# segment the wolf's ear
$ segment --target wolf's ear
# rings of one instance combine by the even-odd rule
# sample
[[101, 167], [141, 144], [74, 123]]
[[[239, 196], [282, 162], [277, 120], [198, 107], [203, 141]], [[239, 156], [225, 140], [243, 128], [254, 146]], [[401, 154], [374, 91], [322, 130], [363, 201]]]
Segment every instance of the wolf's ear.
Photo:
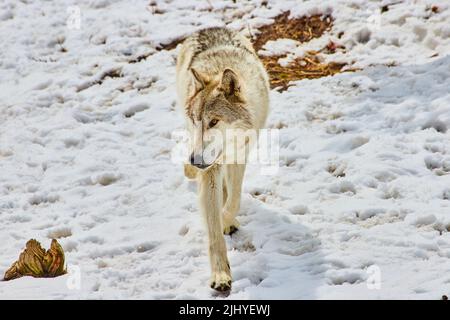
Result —
[[193, 68], [190, 69], [190, 70], [192, 74], [195, 87], [196, 91], [198, 91], [204, 88], [205, 88], [206, 82], [204, 78], [198, 71]]
[[224, 92], [226, 96], [238, 95], [240, 91], [240, 86], [239, 82], [238, 77], [234, 71], [230, 69], [225, 69], [222, 76], [221, 83], [221, 88]]

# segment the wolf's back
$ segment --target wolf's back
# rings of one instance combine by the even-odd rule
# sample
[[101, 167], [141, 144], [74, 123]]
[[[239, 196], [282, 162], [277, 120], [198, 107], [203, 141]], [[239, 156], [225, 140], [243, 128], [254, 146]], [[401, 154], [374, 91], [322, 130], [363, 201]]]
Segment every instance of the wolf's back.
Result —
[[202, 30], [198, 32], [192, 36], [192, 42], [193, 46], [192, 48], [194, 56], [199, 53], [216, 47], [225, 46], [231, 46], [242, 49], [250, 51], [252, 53], [254, 53], [253, 47], [249, 41], [238, 33], [234, 31], [225, 28], [215, 27]]
[[225, 28], [218, 27], [214, 27], [201, 30], [195, 33], [186, 39], [183, 44], [183, 49], [184, 53], [183, 57], [185, 61], [179, 61], [180, 64], [186, 64], [190, 66], [198, 55], [206, 51], [220, 47], [227, 46], [233, 47], [237, 49], [241, 49], [255, 56], [256, 54], [250, 41], [239, 33]]

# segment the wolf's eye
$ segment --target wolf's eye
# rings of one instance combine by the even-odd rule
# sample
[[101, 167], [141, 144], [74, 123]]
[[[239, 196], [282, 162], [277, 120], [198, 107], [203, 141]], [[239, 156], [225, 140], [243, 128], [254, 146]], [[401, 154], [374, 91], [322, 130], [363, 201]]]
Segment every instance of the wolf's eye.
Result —
[[209, 123], [208, 127], [211, 128], [215, 126], [218, 122], [220, 120], [216, 119], [212, 119]]

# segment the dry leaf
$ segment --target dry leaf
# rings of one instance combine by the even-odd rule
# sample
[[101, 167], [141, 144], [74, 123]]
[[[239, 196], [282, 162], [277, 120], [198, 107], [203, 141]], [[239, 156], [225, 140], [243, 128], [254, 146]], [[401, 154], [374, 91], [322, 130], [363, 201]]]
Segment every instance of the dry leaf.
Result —
[[27, 242], [25, 250], [20, 254], [19, 259], [5, 272], [4, 280], [10, 280], [19, 278], [23, 276], [44, 277], [55, 277], [66, 273], [66, 270], [64, 266], [65, 260], [63, 249], [55, 239], [52, 240], [50, 249], [46, 251], [42, 248], [39, 242], [34, 239], [32, 239]]

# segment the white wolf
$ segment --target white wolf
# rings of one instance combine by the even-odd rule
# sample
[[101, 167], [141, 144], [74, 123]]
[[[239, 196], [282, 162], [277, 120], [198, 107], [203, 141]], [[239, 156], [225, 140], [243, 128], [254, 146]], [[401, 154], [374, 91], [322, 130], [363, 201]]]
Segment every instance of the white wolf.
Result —
[[[209, 241], [209, 254], [212, 274], [209, 286], [219, 291], [227, 291], [231, 289], [231, 275], [224, 235], [236, 231], [239, 224], [235, 218], [240, 206], [241, 189], [245, 168], [245, 163], [225, 161], [229, 149], [224, 147], [225, 141], [217, 136], [224, 137], [228, 131], [243, 132], [237, 129], [258, 131], [265, 124], [269, 105], [269, 81], [265, 68], [257, 56], [250, 41], [239, 33], [223, 28], [210, 28], [195, 33], [184, 41], [177, 59], [177, 88], [179, 103], [186, 117], [187, 127], [193, 138], [190, 142], [190, 164], [185, 164], [185, 176], [197, 179], [200, 202], [200, 209], [206, 221]], [[213, 156], [206, 157], [205, 153], [212, 141], [219, 142], [214, 144]], [[248, 137], [244, 142], [248, 145]]]

